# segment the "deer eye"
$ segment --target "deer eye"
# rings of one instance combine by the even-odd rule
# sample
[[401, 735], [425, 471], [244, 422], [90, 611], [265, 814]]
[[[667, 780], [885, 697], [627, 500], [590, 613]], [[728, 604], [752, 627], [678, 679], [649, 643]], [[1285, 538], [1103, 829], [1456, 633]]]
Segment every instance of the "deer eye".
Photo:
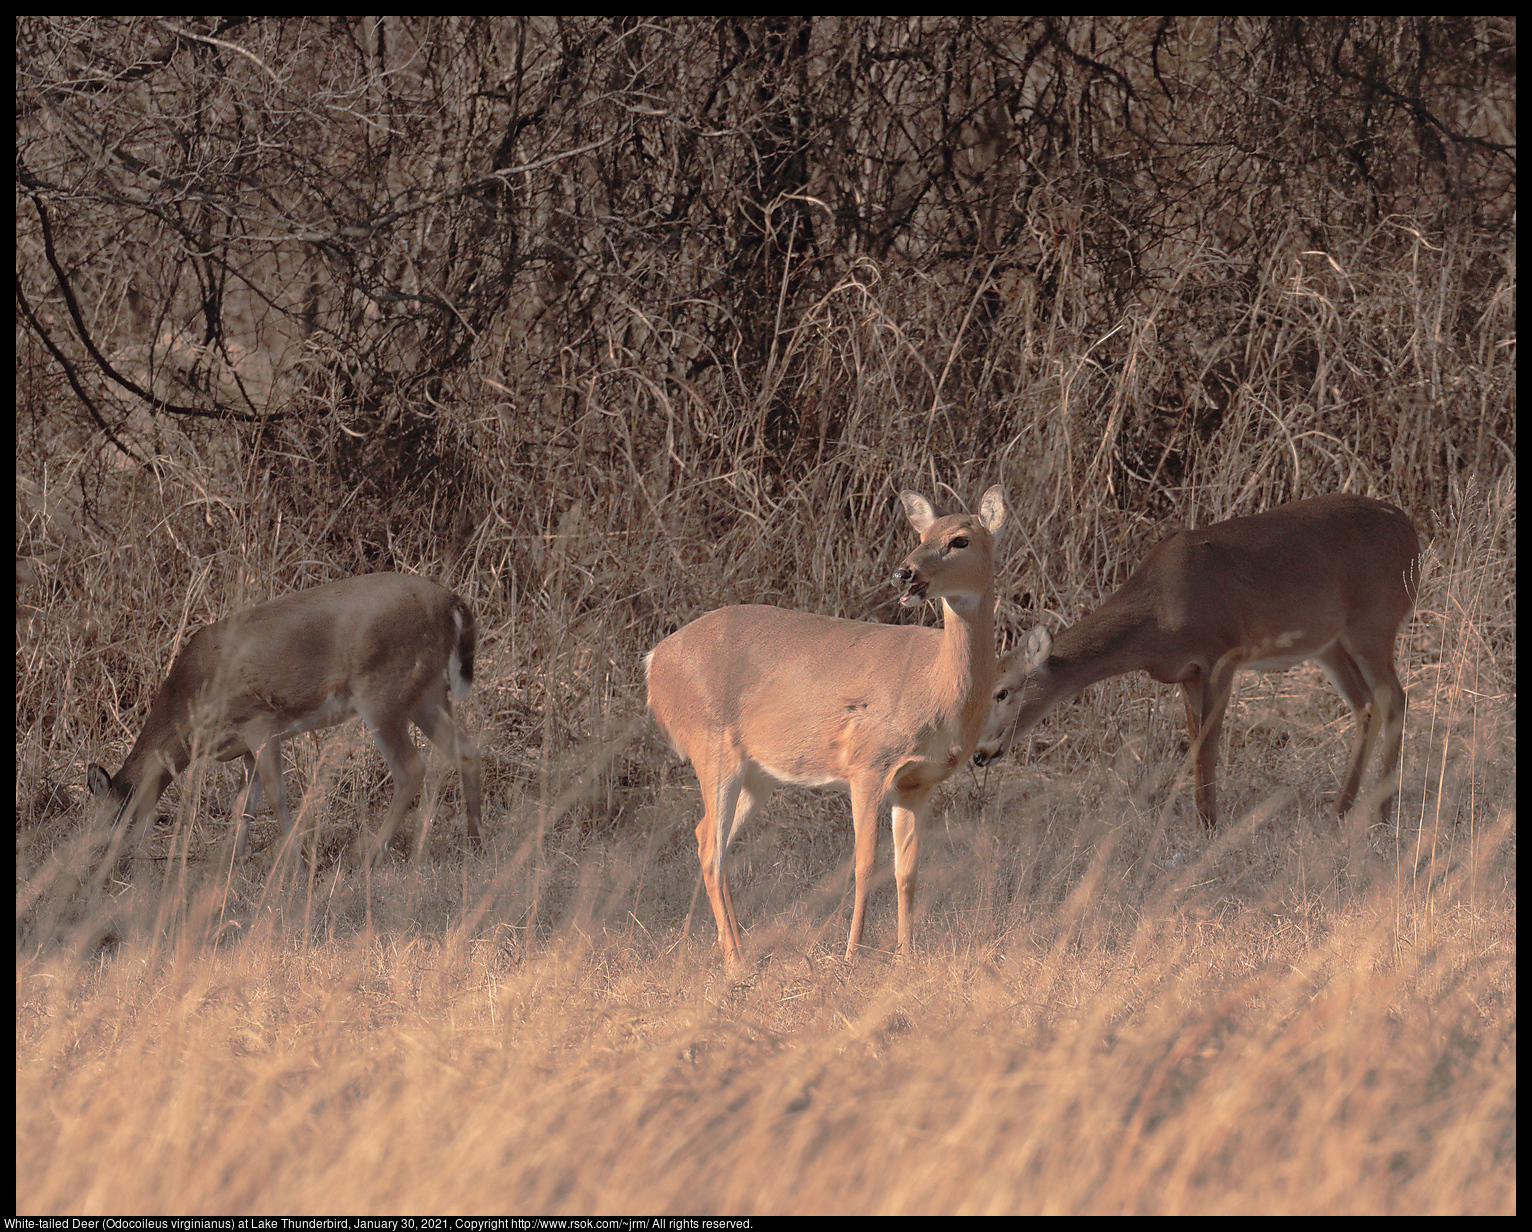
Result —
[[959, 549], [966, 548], [970, 542], [966, 536], [957, 536], [949, 543], [949, 549]]
[[1004, 701], [1010, 690], [1006, 688], [1002, 688], [995, 693], [994, 698], [996, 702]]

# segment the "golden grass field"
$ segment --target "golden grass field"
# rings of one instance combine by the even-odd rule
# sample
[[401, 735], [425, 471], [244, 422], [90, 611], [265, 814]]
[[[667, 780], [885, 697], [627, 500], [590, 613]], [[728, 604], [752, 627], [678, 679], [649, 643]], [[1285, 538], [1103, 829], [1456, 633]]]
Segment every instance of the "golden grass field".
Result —
[[[507, 928], [468, 939], [452, 927], [410, 926], [402, 872], [374, 888], [401, 913], [388, 927], [332, 938], [302, 924], [318, 913], [305, 892], [270, 901], [248, 936], [208, 948], [214, 904], [186, 922], [203, 930], [91, 962], [40, 956], [18, 966], [18, 1210], [33, 1213], [486, 1213], [1510, 1212], [1515, 1206], [1515, 910], [1505, 878], [1504, 823], [1483, 833], [1375, 862], [1359, 885], [1336, 874], [1333, 847], [1278, 838], [1259, 871], [1232, 852], [1171, 874], [1113, 844], [1110, 824], [1061, 848], [1034, 902], [1004, 895], [1018, 861], [1001, 859], [956, 890], [963, 863], [1000, 853], [974, 824], [952, 845], [914, 963], [869, 955], [850, 968], [834, 954], [843, 917], [772, 919], [770, 897], [750, 898], [749, 963], [740, 974], [718, 969], [709, 925], [687, 939], [619, 917], [625, 896], [599, 890], [531, 951]], [[1074, 886], [1056, 902], [1069, 851], [1080, 866]]]
[[1351, 715], [1311, 665], [1275, 677], [1243, 677], [1220, 770], [1227, 819], [1213, 841], [1197, 827], [1185, 773], [1178, 698], [1137, 676], [1100, 684], [1038, 728], [1031, 756], [949, 781], [928, 822], [914, 961], [894, 961], [892, 884], [874, 891], [866, 952], [844, 963], [851, 828], [843, 796], [784, 791], [730, 853], [747, 961], [724, 970], [694, 856], [695, 780], [676, 767], [656, 792], [606, 802], [613, 824], [561, 824], [603, 763], [667, 758], [655, 735], [638, 722], [487, 805], [488, 852], [464, 856], [454, 776], [432, 755], [424, 851], [365, 874], [354, 866], [357, 764], [382, 788], [381, 763], [354, 726], [292, 743], [304, 825], [315, 825], [320, 858], [312, 878], [276, 871], [270, 814], [257, 820], [251, 859], [228, 873], [225, 817], [233, 773], [202, 761], [161, 806], [170, 816], [102, 906], [85, 904], [64, 844], [22, 837], [17, 982], [17, 1209], [28, 1214], [235, 1213], [1508, 1213], [1516, 1209], [1515, 704], [1489, 657], [1493, 570], [1439, 538], [1400, 661], [1410, 701], [1399, 825], [1334, 835], [1325, 808], [1345, 759]]

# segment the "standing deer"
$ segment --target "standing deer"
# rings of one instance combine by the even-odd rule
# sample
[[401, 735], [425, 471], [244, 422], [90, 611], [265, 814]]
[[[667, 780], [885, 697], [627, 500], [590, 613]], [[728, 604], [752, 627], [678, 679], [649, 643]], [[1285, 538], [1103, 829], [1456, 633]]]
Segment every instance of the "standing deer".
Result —
[[1192, 750], [1197, 813], [1208, 828], [1217, 821], [1215, 771], [1220, 730], [1237, 671], [1279, 671], [1313, 658], [1357, 716], [1350, 764], [1335, 806], [1337, 819], [1350, 811], [1377, 735], [1383, 731], [1381, 816], [1387, 820], [1395, 793], [1406, 700], [1394, 663], [1394, 643], [1416, 600], [1418, 540], [1410, 518], [1391, 504], [1355, 495], [1332, 494], [1174, 534], [1153, 547], [1128, 580], [1095, 611], [1054, 638], [1040, 625], [1001, 663], [991, 716], [972, 759], [980, 767], [1001, 756], [1061, 702], [1103, 679], [1142, 669], [1159, 682], [1181, 684]]
[[155, 698], [142, 731], [117, 776], [91, 763], [86, 778], [96, 802], [96, 825], [113, 829], [113, 853], [127, 840], [127, 851], [134, 851], [162, 793], [195, 753], [226, 761], [243, 756], [247, 778], [236, 804], [235, 857], [244, 854], [248, 822], [265, 787], [285, 836], [292, 831], [282, 776], [281, 739], [361, 717], [388, 765], [396, 787], [387, 816], [367, 855], [372, 860], [383, 850], [422, 785], [425, 764], [408, 731], [411, 721], [458, 765], [463, 785], [469, 837], [479, 839], [479, 752], [453, 719], [451, 697], [466, 698], [473, 676], [477, 624], [463, 599], [424, 578], [394, 572], [346, 579], [276, 599], [199, 629], [187, 640]]
[[994, 548], [1006, 514], [1002, 491], [996, 485], [983, 494], [978, 515], [942, 515], [917, 492], [901, 493], [903, 508], [922, 541], [895, 573], [903, 606], [942, 599], [944, 627], [891, 626], [753, 605], [722, 608], [702, 616], [664, 640], [645, 657], [649, 708], [676, 751], [694, 765], [705, 812], [696, 829], [699, 861], [726, 962], [741, 960], [740, 936], [727, 881], [726, 848], [776, 787], [784, 784], [837, 788], [850, 794], [855, 838], [855, 901], [846, 953], [849, 960], [859, 945], [874, 865], [877, 821], [884, 800], [891, 802], [900, 952], [911, 953], [920, 831], [932, 791], [971, 755], [988, 712], [996, 666], [993, 639]]

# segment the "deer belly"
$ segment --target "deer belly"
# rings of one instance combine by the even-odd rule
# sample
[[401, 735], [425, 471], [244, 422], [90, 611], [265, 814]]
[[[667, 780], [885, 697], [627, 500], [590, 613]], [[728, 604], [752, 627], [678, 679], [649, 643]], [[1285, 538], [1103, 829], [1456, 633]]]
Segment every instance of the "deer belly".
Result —
[[1290, 645], [1275, 644], [1261, 647], [1259, 656], [1243, 660], [1240, 665], [1242, 670], [1265, 672], [1280, 672], [1320, 655], [1331, 648], [1338, 639], [1333, 638], [1321, 644], [1306, 642], [1295, 634]]

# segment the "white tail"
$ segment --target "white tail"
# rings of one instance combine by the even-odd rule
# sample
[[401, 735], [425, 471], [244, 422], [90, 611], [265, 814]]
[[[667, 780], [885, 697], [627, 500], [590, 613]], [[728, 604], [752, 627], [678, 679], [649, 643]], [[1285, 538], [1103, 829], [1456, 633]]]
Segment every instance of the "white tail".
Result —
[[993, 645], [994, 545], [1006, 515], [1002, 493], [995, 485], [982, 498], [979, 515], [941, 515], [919, 494], [904, 491], [900, 499], [922, 542], [895, 574], [906, 607], [927, 599], [944, 601], [943, 629], [881, 625], [754, 605], [715, 609], [670, 636], [646, 656], [649, 707], [675, 749], [695, 766], [705, 810], [696, 830], [701, 868], [727, 962], [738, 961], [742, 952], [723, 859], [729, 843], [778, 785], [834, 786], [850, 793], [855, 835], [855, 901], [847, 948], [849, 959], [859, 945], [874, 862], [878, 813], [886, 798], [892, 805], [900, 950], [910, 952], [920, 829], [931, 793], [972, 753], [988, 710], [996, 666]]
[[395, 573], [381, 573], [347, 579], [273, 600], [202, 628], [186, 642], [154, 700], [142, 732], [119, 773], [111, 777], [99, 764], [88, 767], [87, 782], [98, 802], [97, 824], [114, 828], [112, 859], [125, 838], [132, 852], [165, 789], [196, 752], [225, 762], [243, 756], [248, 779], [236, 803], [236, 858], [244, 852], [247, 824], [265, 787], [285, 836], [292, 831], [282, 776], [281, 738], [361, 718], [387, 762], [396, 787], [388, 814], [368, 854], [373, 858], [384, 849], [422, 784], [425, 764], [408, 731], [411, 721], [457, 764], [462, 779], [469, 837], [477, 841], [480, 815], [478, 750], [454, 721], [450, 696], [465, 698], [472, 680], [477, 626], [464, 600], [425, 578]]
[[1042, 625], [1032, 630], [1026, 645], [1002, 660], [991, 716], [973, 759], [979, 766], [999, 757], [1053, 708], [1098, 680], [1142, 669], [1159, 682], [1181, 684], [1192, 747], [1197, 811], [1208, 828], [1217, 825], [1215, 774], [1219, 734], [1236, 671], [1279, 671], [1313, 658], [1356, 714], [1356, 735], [1349, 766], [1336, 805], [1337, 817], [1349, 811], [1380, 727], [1384, 732], [1382, 817], [1386, 820], [1395, 794], [1406, 699], [1394, 665], [1394, 641], [1416, 602], [1418, 543], [1410, 518], [1391, 504], [1349, 494], [1333, 494], [1175, 534], [1155, 546], [1125, 583], [1095, 611], [1053, 639]]

